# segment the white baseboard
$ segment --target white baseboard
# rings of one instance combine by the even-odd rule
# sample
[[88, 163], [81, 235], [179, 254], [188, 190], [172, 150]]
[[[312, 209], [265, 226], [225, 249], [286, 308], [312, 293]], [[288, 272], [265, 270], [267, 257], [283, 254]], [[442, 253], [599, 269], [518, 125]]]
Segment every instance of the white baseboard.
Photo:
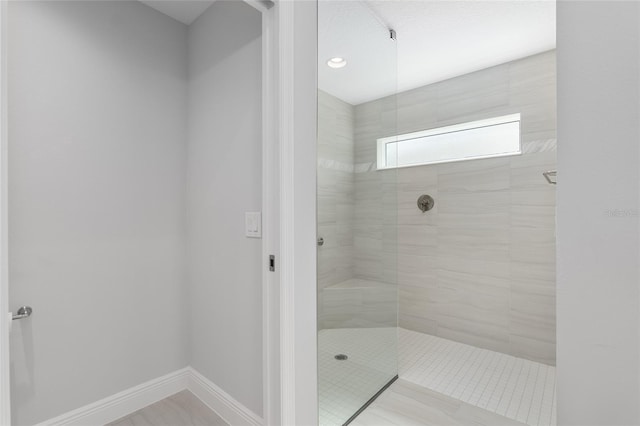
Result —
[[263, 420], [224, 391], [191, 367], [187, 367], [153, 380], [152, 380], [80, 408], [40, 423], [35, 426], [102, 426], [114, 421], [181, 391], [187, 389], [213, 410], [228, 423], [233, 426], [259, 426], [263, 425]]
[[38, 424], [37, 426], [101, 426], [116, 420], [183, 390], [187, 388], [188, 378], [190, 374], [189, 368], [185, 368], [144, 383], [93, 403]]
[[244, 406], [212, 382], [189, 366], [189, 372], [188, 389], [197, 397], [207, 405], [228, 423], [233, 426], [259, 426], [263, 424], [263, 419]]

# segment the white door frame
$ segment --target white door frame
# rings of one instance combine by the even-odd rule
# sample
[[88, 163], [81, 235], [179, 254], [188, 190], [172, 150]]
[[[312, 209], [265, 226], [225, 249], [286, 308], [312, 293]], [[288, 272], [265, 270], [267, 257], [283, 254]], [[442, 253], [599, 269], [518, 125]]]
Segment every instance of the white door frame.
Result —
[[277, 97], [278, 93], [277, 68], [278, 49], [277, 28], [277, 16], [278, 6], [272, 3], [258, 0], [243, 0], [262, 13], [262, 218], [263, 222], [262, 229], [262, 273], [263, 363], [263, 417], [265, 425], [277, 425], [280, 421], [279, 332], [279, 289], [280, 277], [278, 271], [269, 271], [270, 255], [279, 258], [279, 198], [278, 159]]
[[[318, 425], [317, 357], [316, 228], [317, 42], [317, 0], [243, 0], [262, 12], [262, 25], [263, 125], [262, 159], [263, 259], [263, 410], [264, 424], [268, 426]], [[275, 256], [275, 272], [270, 272], [267, 267], [270, 255]]]
[[[316, 243], [316, 174], [317, 18], [317, 0], [277, 0], [273, 6], [258, 0], [244, 0], [262, 12], [263, 68], [263, 257], [265, 264], [263, 275], [263, 412], [264, 424], [270, 426], [318, 425], [317, 394]], [[275, 274], [266, 268], [270, 255], [275, 256]]]
[[263, 369], [263, 424], [268, 425], [280, 425], [281, 402], [280, 369], [280, 309], [280, 269], [278, 264], [275, 271], [269, 270], [270, 256], [280, 259], [280, 207], [279, 203], [280, 191], [279, 171], [278, 110], [278, 59], [279, 55], [278, 38], [278, 16], [281, 4], [262, 0], [243, 0], [248, 4], [261, 12], [262, 16], [262, 222], [262, 268]]
[[279, 129], [280, 177], [280, 298], [281, 422], [283, 426], [318, 425], [317, 356], [317, 332], [316, 239], [316, 201], [317, 77], [317, 0], [280, 0], [277, 4], [278, 8], [279, 110], [278, 125]]
[[9, 337], [10, 318], [8, 300], [8, 267], [7, 256], [8, 252], [7, 223], [7, 139], [6, 60], [7, 51], [6, 46], [6, 0], [1, 0], [0, 5], [0, 425], [10, 425], [11, 418], [10, 395], [10, 360]]
[[264, 269], [263, 282], [263, 410], [264, 424], [270, 426], [318, 425], [317, 394], [316, 242], [316, 174], [317, 32], [317, 0], [276, 0], [274, 7], [268, 9], [261, 3], [263, 15], [263, 253], [266, 263], [269, 255], [275, 255], [275, 274]]

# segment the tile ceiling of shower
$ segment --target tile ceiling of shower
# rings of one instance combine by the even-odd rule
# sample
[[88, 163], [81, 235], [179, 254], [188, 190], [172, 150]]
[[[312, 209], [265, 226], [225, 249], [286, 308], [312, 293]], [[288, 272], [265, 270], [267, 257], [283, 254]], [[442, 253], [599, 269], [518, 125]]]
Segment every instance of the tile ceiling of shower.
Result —
[[[319, 16], [320, 54], [319, 84], [321, 89], [349, 103], [356, 105], [400, 91], [404, 91], [556, 48], [555, 1], [536, 0], [530, 1], [438, 1], [432, 0], [410, 1], [348, 1], [320, 0]], [[337, 55], [348, 60], [347, 66], [336, 70], [324, 65], [328, 59]], [[397, 31], [397, 64], [393, 47], [389, 45], [386, 27]], [[396, 65], [398, 76], [397, 84], [395, 79]]]
[[215, 0], [139, 0], [143, 3], [185, 24], [189, 25], [209, 7]]

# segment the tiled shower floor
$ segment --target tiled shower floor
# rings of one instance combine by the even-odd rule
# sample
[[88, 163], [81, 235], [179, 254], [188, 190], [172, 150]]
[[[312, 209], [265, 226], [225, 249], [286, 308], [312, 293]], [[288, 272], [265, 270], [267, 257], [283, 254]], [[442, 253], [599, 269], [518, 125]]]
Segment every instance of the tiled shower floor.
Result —
[[[399, 349], [399, 374], [402, 379], [514, 420], [534, 426], [552, 426], [556, 424], [555, 385], [555, 367], [499, 353], [404, 329], [399, 329], [398, 341]], [[396, 328], [379, 328], [359, 329], [325, 329], [319, 333], [320, 355], [319, 359], [320, 381], [320, 426], [340, 426], [353, 412], [353, 408], [362, 405], [368, 398], [361, 394], [362, 389], [380, 388], [388, 381], [395, 366], [395, 360], [387, 352], [381, 357], [379, 352], [383, 347], [392, 348], [396, 345]], [[348, 353], [350, 361], [337, 361], [332, 357], [337, 353]]]
[[403, 379], [470, 404], [532, 426], [547, 426], [556, 424], [555, 386], [556, 371], [555, 367], [425, 334], [407, 330], [400, 328], [399, 333], [399, 361], [400, 375]]
[[[395, 356], [397, 343], [397, 328], [346, 328], [320, 330], [318, 339], [319, 355], [318, 359], [319, 381], [319, 426], [340, 426], [353, 415], [356, 410], [367, 402], [373, 393], [384, 386], [397, 372], [397, 361]], [[349, 358], [345, 361], [338, 361], [333, 357], [338, 354], [346, 354]]]

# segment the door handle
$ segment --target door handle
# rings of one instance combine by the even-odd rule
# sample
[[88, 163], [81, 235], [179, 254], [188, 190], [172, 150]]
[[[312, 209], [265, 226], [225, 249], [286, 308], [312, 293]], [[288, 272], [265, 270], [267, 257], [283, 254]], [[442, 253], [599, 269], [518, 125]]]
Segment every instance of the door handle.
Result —
[[18, 309], [18, 310], [16, 314], [12, 315], [12, 320], [17, 320], [26, 318], [30, 316], [32, 316], [31, 315], [33, 311], [31, 307], [29, 306], [23, 306]]

